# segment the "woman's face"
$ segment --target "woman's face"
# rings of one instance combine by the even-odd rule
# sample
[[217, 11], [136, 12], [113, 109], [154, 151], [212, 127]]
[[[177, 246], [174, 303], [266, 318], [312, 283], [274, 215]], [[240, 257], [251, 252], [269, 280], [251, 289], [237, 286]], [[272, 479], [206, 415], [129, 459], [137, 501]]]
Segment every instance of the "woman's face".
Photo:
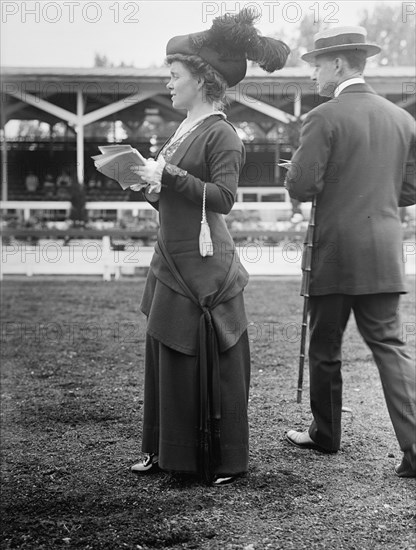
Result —
[[189, 110], [194, 106], [200, 96], [200, 92], [202, 85], [197, 78], [193, 76], [184, 64], [178, 61], [174, 61], [170, 66], [170, 73], [171, 77], [167, 85], [167, 87], [171, 94], [173, 108]]

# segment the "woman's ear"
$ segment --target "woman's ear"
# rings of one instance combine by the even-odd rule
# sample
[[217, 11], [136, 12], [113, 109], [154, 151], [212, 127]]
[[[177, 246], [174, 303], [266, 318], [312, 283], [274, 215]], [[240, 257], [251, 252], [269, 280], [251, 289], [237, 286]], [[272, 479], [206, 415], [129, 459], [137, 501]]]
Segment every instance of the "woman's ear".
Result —
[[198, 77], [197, 83], [198, 85], [198, 89], [201, 89], [204, 85], [205, 82], [203, 77]]

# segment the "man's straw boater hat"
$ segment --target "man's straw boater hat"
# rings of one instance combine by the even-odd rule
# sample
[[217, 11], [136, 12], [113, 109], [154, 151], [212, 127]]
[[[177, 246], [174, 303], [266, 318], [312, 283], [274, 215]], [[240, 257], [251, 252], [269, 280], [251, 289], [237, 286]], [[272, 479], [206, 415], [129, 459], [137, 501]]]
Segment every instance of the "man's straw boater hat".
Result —
[[366, 42], [367, 33], [366, 29], [360, 26], [344, 26], [338, 27], [330, 28], [318, 33], [314, 37], [314, 49], [300, 57], [307, 62], [312, 62], [317, 56], [332, 52], [352, 50], [361, 51], [365, 51], [368, 57], [375, 55], [382, 50], [378, 45]]
[[187, 56], [192, 55], [197, 55], [212, 66], [215, 70], [223, 76], [229, 87], [234, 86], [245, 77], [247, 66], [247, 60], [252, 60], [259, 64], [261, 68], [269, 73], [282, 68], [285, 64], [290, 51], [289, 47], [282, 41], [275, 39], [261, 36], [258, 30], [254, 27], [254, 23], [259, 17], [254, 10], [247, 8], [236, 14], [226, 14], [213, 20], [212, 26], [209, 30], [191, 34], [173, 37], [169, 41], [166, 48], [166, 55], [182, 54]]

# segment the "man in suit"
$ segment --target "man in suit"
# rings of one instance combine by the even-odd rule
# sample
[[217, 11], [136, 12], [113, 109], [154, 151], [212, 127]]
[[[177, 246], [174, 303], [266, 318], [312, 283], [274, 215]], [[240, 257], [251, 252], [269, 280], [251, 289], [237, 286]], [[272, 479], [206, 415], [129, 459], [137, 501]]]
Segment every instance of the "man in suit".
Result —
[[[316, 34], [314, 50], [305, 54], [302, 59], [315, 65], [313, 79], [317, 83], [319, 94], [332, 99], [309, 112], [302, 127], [300, 143], [287, 173], [286, 186], [292, 198], [310, 202], [316, 195], [316, 222], [309, 294], [310, 332], [309, 357], [310, 381], [310, 398], [313, 420], [308, 430], [301, 432], [290, 430], [285, 437], [295, 446], [336, 453], [340, 448], [342, 396], [341, 355], [342, 338], [352, 310], [359, 330], [371, 350], [379, 371], [390, 417], [403, 454], [402, 462], [394, 469], [399, 477], [416, 477], [416, 429], [415, 366], [401, 338], [402, 326], [398, 315], [399, 295], [406, 291], [402, 253], [402, 233], [399, 207], [415, 204], [415, 121], [409, 113], [376, 94], [365, 82], [362, 76], [367, 58], [381, 51], [378, 46], [366, 42], [366, 30], [361, 27], [337, 27]], [[371, 433], [364, 433], [363, 437], [371, 437]]]

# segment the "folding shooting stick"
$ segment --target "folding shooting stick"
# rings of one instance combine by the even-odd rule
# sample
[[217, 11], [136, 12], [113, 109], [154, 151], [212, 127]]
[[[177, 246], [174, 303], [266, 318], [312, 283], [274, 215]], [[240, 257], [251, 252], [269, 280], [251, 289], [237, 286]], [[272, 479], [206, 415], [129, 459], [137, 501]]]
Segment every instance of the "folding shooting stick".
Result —
[[304, 366], [305, 356], [305, 349], [307, 328], [309, 295], [310, 277], [312, 261], [313, 242], [314, 238], [316, 202], [316, 195], [312, 202], [309, 222], [304, 247], [304, 256], [302, 264], [302, 278], [301, 293], [304, 297], [303, 315], [302, 319], [301, 340], [299, 363], [297, 398], [297, 403], [301, 403], [302, 399]]

